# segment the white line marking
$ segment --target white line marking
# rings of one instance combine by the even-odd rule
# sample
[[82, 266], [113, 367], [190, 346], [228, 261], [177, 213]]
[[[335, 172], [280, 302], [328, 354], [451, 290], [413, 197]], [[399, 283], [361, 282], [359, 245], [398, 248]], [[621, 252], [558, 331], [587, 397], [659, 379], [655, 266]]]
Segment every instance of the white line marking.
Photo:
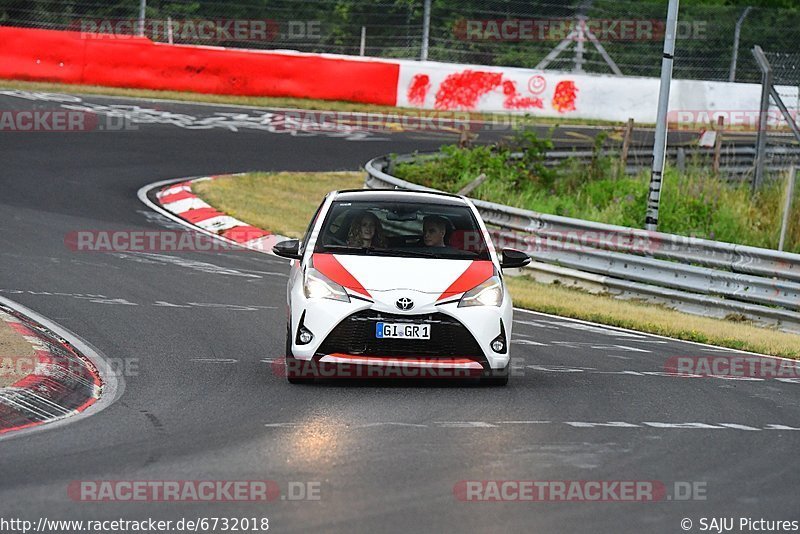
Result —
[[375, 423], [368, 423], [364, 424], [356, 425], [352, 428], [369, 428], [381, 426], [397, 426], [410, 427], [423, 428], [427, 426], [423, 424], [410, 423], [396, 422], [379, 422]]
[[[518, 312], [549, 317], [565, 321], [591, 325], [605, 328], [616, 331], [636, 334], [647, 337], [666, 340], [672, 342], [683, 344], [688, 344], [713, 349], [717, 349], [722, 352], [753, 355], [793, 362], [797, 362], [797, 359], [768, 355], [737, 349], [732, 349], [704, 343], [678, 339], [660, 335], [613, 326], [596, 323], [589, 321], [559, 316], [537, 311], [524, 309], [515, 307], [513, 311]], [[514, 322], [523, 322], [518, 320]]]
[[627, 351], [640, 352], [647, 353], [651, 353], [651, 351], [623, 345], [615, 345], [616, 347]]
[[543, 322], [562, 327], [602, 334], [602, 335], [617, 336], [635, 338], [642, 338], [643, 336], [638, 334], [624, 333], [616, 332], [605, 327], [600, 327], [584, 324], [578, 324], [561, 321], [541, 321]]
[[571, 421], [569, 422], [565, 422], [567, 425], [578, 428], [592, 428], [601, 427], [624, 428], [641, 428], [641, 426], [636, 424], [615, 421], [609, 422], [579, 422]]
[[713, 425], [705, 423], [696, 422], [680, 423], [649, 422], [645, 422], [642, 424], [657, 428], [664, 428], [687, 429], [714, 429], [725, 428], [718, 425]]
[[551, 424], [553, 421], [545, 420], [520, 420], [518, 421], [496, 421], [496, 423], [501, 424]]
[[[770, 430], [800, 431], [800, 427], [778, 424], [767, 424], [760, 428], [745, 424], [735, 423], [673, 422], [651, 422], [599, 421], [562, 421], [540, 420], [510, 420], [506, 421], [438, 421], [427, 423], [408, 423], [392, 421], [374, 422], [352, 425], [340, 423], [341, 427], [349, 429], [364, 429], [394, 426], [415, 428], [465, 429], [492, 429], [502, 425], [565, 425], [571, 428], [583, 430], [590, 429], [654, 430], [735, 430], [748, 432]], [[307, 425], [307, 423], [295, 422], [277, 422], [273, 423], [264, 423], [265, 428], [299, 428]]]
[[435, 424], [439, 425], [443, 428], [496, 428], [496, 425], [487, 422], [479, 421], [446, 421], [444, 422], [435, 422]]
[[733, 423], [720, 423], [720, 426], [726, 427], [734, 429], [752, 431], [758, 431], [762, 429], [746, 425], [739, 424]]
[[[539, 328], [543, 328], [556, 330], [560, 329], [558, 327], [550, 325], [542, 324], [536, 321], [525, 321], [516, 319], [512, 322], [520, 324], [531, 326]], [[514, 308], [515, 310], [518, 308]]]

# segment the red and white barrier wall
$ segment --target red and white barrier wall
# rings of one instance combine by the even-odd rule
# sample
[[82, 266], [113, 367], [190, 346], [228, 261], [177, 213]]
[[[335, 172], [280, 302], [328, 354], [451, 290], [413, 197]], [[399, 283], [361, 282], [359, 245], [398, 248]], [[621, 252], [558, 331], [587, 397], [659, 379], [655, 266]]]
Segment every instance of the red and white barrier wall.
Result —
[[[348, 101], [436, 110], [521, 112], [536, 116], [624, 121], [631, 117], [638, 122], [655, 122], [659, 82], [656, 78], [567, 73], [526, 69], [397, 60], [382, 60], [350, 56], [262, 51], [155, 43], [145, 38], [116, 38], [73, 32], [0, 27], [0, 78], [252, 96], [281, 96]], [[702, 122], [703, 114], [723, 113], [727, 123], [736, 122], [735, 113], [750, 113], [749, 121], [759, 108], [760, 84], [673, 80], [669, 110], [697, 113], [678, 122]], [[779, 90], [792, 110], [798, 109], [798, 87], [783, 87]]]
[[204, 93], [256, 96], [277, 96], [349, 101], [388, 105], [395, 105], [399, 65], [395, 62], [340, 56], [275, 52], [155, 43], [145, 38], [113, 38], [75, 32], [0, 27], [0, 78], [161, 90], [190, 91]]
[[[443, 110], [517, 111], [536, 116], [625, 121], [631, 117], [637, 122], [655, 123], [660, 80], [656, 78], [567, 73], [526, 69], [424, 62], [401, 61], [396, 106]], [[676, 115], [678, 111], [691, 112], [694, 118], [720, 111], [726, 118], [726, 124], [736, 112], [758, 112], [761, 88], [759, 84], [752, 84], [687, 80], [673, 80], [670, 93], [670, 107], [676, 121], [690, 122], [687, 114], [684, 120]], [[798, 87], [780, 87], [780, 92], [788, 106], [796, 110], [798, 105]], [[741, 120], [750, 120], [742, 115]]]

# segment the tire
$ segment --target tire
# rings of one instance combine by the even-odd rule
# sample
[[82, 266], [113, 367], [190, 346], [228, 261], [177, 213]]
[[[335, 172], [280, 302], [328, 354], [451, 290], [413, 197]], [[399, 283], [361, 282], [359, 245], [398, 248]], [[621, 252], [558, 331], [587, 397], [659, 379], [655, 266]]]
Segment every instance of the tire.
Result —
[[491, 369], [482, 376], [480, 381], [481, 385], [496, 387], [507, 386], [509, 379], [509, 364], [504, 368], [499, 370]]
[[314, 377], [310, 369], [301, 369], [303, 361], [294, 358], [291, 348], [291, 335], [290, 324], [287, 323], [286, 336], [285, 365], [287, 381], [291, 384], [308, 384], [314, 382]]

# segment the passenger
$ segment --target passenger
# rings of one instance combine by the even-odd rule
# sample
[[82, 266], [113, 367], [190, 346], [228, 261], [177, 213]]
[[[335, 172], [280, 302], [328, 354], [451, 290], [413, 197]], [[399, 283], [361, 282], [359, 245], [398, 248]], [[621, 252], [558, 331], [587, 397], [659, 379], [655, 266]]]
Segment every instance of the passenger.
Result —
[[367, 211], [356, 217], [351, 224], [348, 234], [347, 241], [348, 246], [371, 248], [386, 248], [386, 241], [380, 221], [373, 213]]
[[444, 217], [436, 215], [430, 215], [423, 218], [423, 242], [426, 247], [445, 247], [444, 239], [448, 229], [451, 224], [449, 220]]

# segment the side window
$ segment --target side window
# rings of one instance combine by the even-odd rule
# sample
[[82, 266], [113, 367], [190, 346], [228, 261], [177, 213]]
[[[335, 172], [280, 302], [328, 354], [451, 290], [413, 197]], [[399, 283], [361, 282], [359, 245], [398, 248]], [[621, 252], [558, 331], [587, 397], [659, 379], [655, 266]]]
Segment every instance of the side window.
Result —
[[306, 231], [301, 241], [300, 246], [300, 253], [303, 254], [305, 250], [307, 244], [311, 236], [311, 233], [313, 229], [325, 200], [323, 200], [318, 207], [308, 226]]

